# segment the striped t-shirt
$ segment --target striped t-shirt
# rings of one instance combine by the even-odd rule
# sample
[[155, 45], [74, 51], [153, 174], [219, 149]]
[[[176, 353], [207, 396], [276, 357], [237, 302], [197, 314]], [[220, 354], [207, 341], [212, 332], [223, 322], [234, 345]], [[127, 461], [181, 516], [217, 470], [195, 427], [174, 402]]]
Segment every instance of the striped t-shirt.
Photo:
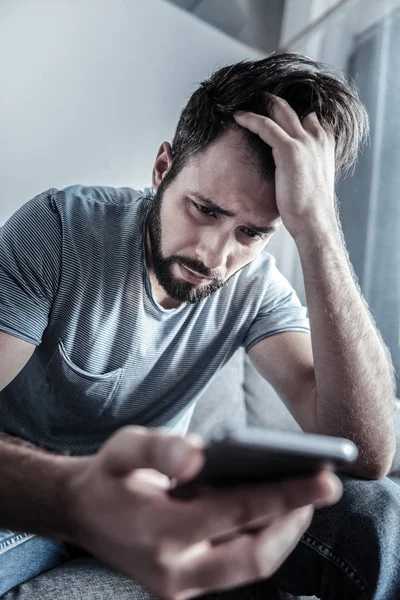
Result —
[[309, 331], [308, 318], [293, 289], [276, 268], [273, 258], [265, 252], [231, 278], [227, 285], [197, 304], [184, 303], [175, 309], [163, 309], [153, 297], [144, 254], [146, 216], [154, 194], [153, 187], [141, 192], [129, 188], [87, 187], [75, 185], [62, 190], [50, 189], [23, 205], [0, 229], [0, 330], [36, 345], [34, 353], [24, 368], [0, 394], [0, 429], [49, 449], [76, 454], [93, 453], [118, 428], [129, 423], [149, 427], [162, 426], [184, 435], [196, 402], [215, 375], [241, 345], [247, 351], [264, 337], [288, 330]]

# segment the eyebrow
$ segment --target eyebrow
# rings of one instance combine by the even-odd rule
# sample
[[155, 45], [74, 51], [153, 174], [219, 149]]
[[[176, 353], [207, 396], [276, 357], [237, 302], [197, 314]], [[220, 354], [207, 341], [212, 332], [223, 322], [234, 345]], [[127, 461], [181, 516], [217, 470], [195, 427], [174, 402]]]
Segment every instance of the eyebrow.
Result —
[[[189, 195], [194, 197], [205, 204], [216, 213], [229, 217], [234, 217], [236, 216], [234, 212], [225, 209], [221, 207], [213, 200], [209, 198], [198, 192], [190, 192]], [[266, 226], [260, 226], [250, 223], [246, 223], [244, 226], [257, 232], [267, 234], [271, 234], [277, 231], [279, 227], [270, 225]]]

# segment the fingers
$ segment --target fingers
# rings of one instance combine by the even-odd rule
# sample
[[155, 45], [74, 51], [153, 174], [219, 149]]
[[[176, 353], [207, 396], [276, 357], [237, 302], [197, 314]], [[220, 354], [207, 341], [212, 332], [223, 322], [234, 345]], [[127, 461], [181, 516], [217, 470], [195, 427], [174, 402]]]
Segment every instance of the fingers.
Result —
[[288, 143], [292, 139], [285, 130], [276, 123], [271, 118], [256, 114], [257, 113], [239, 111], [233, 115], [236, 122], [243, 127], [256, 134], [266, 143], [274, 149], [281, 143]]
[[328, 140], [331, 144], [335, 145], [335, 136], [332, 130], [329, 129], [322, 126], [316, 113], [312, 112], [305, 117], [302, 121], [302, 125], [303, 129], [315, 139], [320, 140]]
[[313, 112], [307, 115], [301, 122], [297, 114], [287, 101], [278, 96], [271, 95], [273, 99], [272, 109], [270, 118], [268, 117], [251, 112], [243, 111], [238, 111], [233, 115], [236, 122], [240, 125], [259, 135], [264, 141], [273, 147], [273, 144], [280, 140], [287, 141], [291, 138], [298, 139], [304, 138], [305, 131], [318, 139], [324, 135], [329, 134], [322, 126], [319, 121], [317, 114]]
[[194, 477], [202, 467], [204, 462], [203, 444], [200, 437], [191, 435], [185, 438], [169, 435], [163, 431], [155, 429], [148, 429], [136, 426], [128, 426], [121, 429], [109, 439], [99, 452], [105, 469], [110, 473], [116, 475], [123, 475], [135, 469], [154, 469], [172, 478], [177, 478], [181, 479]]
[[254, 133], [257, 133], [266, 143], [270, 143], [264, 139], [263, 134], [272, 136], [276, 139], [280, 139], [284, 141], [286, 137], [291, 138], [300, 138], [304, 137], [304, 130], [297, 114], [292, 108], [287, 101], [280, 97], [270, 94], [272, 101], [272, 109], [269, 117], [250, 112], [239, 111], [234, 114], [234, 118], [240, 125], [244, 126]]
[[276, 123], [289, 135], [294, 138], [299, 138], [304, 137], [304, 130], [301, 122], [297, 114], [287, 101], [281, 97], [272, 95], [273, 100], [271, 114], [272, 119]]
[[179, 574], [172, 580], [172, 597], [182, 600], [213, 590], [219, 590], [270, 577], [287, 557], [297, 544], [301, 536], [308, 527], [312, 518], [313, 510], [311, 506], [306, 506], [291, 512], [274, 520], [273, 524], [263, 529], [255, 535], [243, 535], [227, 543], [211, 548], [204, 543], [193, 546], [184, 554], [180, 558], [175, 571]]
[[302, 121], [303, 128], [307, 130], [307, 131], [314, 132], [321, 130], [322, 128], [317, 115], [315, 112], [310, 112]]
[[319, 506], [334, 504], [342, 495], [342, 486], [340, 480], [331, 472], [325, 471], [314, 476], [297, 478], [279, 482], [264, 484], [240, 486], [233, 490], [210, 490], [205, 494], [191, 501], [170, 500], [175, 504], [174, 527], [178, 526], [185, 543], [194, 544], [205, 539], [215, 539], [241, 529], [261, 519], [273, 519], [292, 510], [315, 503]]

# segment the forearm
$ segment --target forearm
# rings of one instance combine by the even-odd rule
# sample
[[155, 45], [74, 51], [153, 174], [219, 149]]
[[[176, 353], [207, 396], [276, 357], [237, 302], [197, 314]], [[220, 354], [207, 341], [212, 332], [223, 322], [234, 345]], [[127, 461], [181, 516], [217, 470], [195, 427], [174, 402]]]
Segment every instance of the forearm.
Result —
[[69, 476], [74, 469], [76, 462], [84, 459], [53, 454], [35, 447], [31, 444], [26, 444], [17, 438], [13, 438], [0, 434], [0, 529], [7, 529], [35, 533], [41, 535], [73, 541], [73, 533], [69, 515], [67, 488], [66, 484]]
[[395, 395], [392, 363], [388, 352], [376, 328], [355, 282], [342, 237], [340, 227], [337, 222], [300, 235], [296, 239], [302, 265], [310, 321], [316, 384], [316, 425], [319, 432], [351, 438], [359, 446], [360, 458], [357, 468], [360, 473], [370, 473], [379, 475], [388, 470], [394, 450], [393, 400]]

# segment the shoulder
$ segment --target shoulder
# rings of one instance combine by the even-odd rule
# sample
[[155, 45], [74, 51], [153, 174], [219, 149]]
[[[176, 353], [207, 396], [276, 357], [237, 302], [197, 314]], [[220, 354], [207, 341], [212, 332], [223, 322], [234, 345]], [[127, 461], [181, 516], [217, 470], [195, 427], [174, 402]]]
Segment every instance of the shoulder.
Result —
[[231, 287], [235, 289], [237, 294], [241, 290], [247, 295], [250, 293], [253, 298], [257, 297], [264, 297], [271, 284], [278, 278], [283, 277], [278, 270], [274, 256], [264, 250], [259, 256], [234, 275], [232, 279], [232, 283]]
[[24, 239], [31, 240], [34, 238], [42, 239], [48, 237], [53, 237], [60, 233], [60, 220], [53, 203], [53, 196], [58, 190], [51, 188], [42, 192], [22, 205], [14, 212], [0, 229], [1, 236], [2, 240], [8, 239], [13, 240]]
[[143, 191], [134, 189], [127, 187], [121, 187], [119, 188], [107, 186], [85, 186], [80, 184], [72, 185], [60, 190], [54, 190], [53, 199], [56, 204], [60, 209], [65, 207], [78, 209], [80, 207], [93, 208], [97, 205], [122, 207], [134, 204], [146, 195], [148, 187]]
[[143, 201], [148, 195], [148, 188], [137, 190], [127, 187], [118, 188], [106, 186], [85, 186], [79, 184], [56, 190], [52, 197], [55, 209], [58, 211], [64, 230], [81, 231], [87, 229], [100, 235], [99, 231], [104, 231], [107, 236], [110, 228], [118, 230], [124, 227], [128, 231], [134, 221], [141, 221], [142, 207], [146, 206]]
[[275, 257], [266, 251], [264, 250], [258, 257], [251, 262], [242, 270], [242, 274], [246, 279], [255, 280], [261, 280], [264, 286], [266, 280], [268, 281], [278, 269], [277, 269]]
[[268, 312], [277, 308], [281, 309], [283, 305], [290, 305], [300, 307], [301, 303], [295, 291], [290, 283], [277, 267], [275, 257], [264, 250], [260, 255], [235, 275], [229, 285], [230, 293], [234, 296], [235, 301], [258, 314], [260, 310]]

